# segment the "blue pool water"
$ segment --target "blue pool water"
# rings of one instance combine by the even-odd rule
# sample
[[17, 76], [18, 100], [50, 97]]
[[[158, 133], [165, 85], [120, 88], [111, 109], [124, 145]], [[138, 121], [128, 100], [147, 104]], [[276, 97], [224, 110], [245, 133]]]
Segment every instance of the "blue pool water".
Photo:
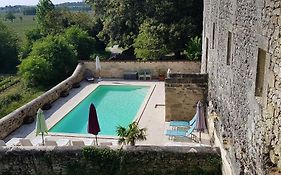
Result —
[[87, 134], [87, 128], [89, 109], [90, 104], [92, 103], [95, 105], [97, 113], [101, 131], [98, 135], [105, 135], [116, 136], [116, 127], [120, 125], [120, 126], [127, 127], [134, 119], [147, 94], [149, 87], [145, 86], [141, 86], [105, 85], [100, 85], [62, 119], [54, 126], [49, 130], [50, 132], [69, 133], [74, 133]]

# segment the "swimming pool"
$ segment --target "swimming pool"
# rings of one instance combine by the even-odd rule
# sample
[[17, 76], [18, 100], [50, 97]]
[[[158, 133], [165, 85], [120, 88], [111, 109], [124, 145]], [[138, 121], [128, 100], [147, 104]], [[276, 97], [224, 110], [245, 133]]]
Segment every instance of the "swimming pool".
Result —
[[101, 131], [98, 135], [116, 136], [116, 127], [120, 125], [120, 126], [127, 127], [135, 119], [138, 112], [141, 106], [142, 105], [150, 87], [148, 86], [142, 86], [120, 85], [100, 85], [83, 100], [57, 123], [49, 130], [49, 132], [64, 133], [70, 133], [87, 134], [87, 128], [89, 109], [90, 104], [92, 103], [95, 105], [97, 113]]

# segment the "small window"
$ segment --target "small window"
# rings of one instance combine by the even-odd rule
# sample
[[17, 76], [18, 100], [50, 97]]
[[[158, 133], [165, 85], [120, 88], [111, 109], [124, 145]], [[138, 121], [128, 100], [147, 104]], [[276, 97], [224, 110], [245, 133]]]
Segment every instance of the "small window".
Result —
[[230, 32], [228, 32], [228, 36], [227, 49], [227, 65], [230, 65], [231, 55], [231, 51], [232, 37], [232, 33]]
[[213, 23], [213, 27], [212, 36], [212, 49], [214, 49], [215, 37], [215, 33], [216, 27], [215, 23]]
[[265, 67], [266, 55], [266, 51], [259, 48], [258, 51], [257, 69], [256, 73], [256, 77], [255, 92], [255, 96], [259, 96], [260, 97], [262, 96], [264, 80]]
[[206, 62], [205, 66], [206, 64], [205, 71], [207, 74], [207, 70], [208, 58], [208, 53], [209, 49], [208, 51], [209, 47], [208, 49], [209, 41], [209, 40], [210, 39], [206, 38], [206, 44], [205, 42], [206, 46], [205, 44], [206, 51], [205, 55], [206, 57], [205, 58]]

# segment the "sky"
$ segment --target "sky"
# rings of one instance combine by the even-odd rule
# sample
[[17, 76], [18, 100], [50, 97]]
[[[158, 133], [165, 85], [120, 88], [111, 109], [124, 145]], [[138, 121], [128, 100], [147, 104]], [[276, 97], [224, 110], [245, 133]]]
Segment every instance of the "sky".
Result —
[[[0, 7], [4, 7], [10, 5], [12, 6], [17, 5], [37, 5], [39, 1], [40, 0], [0, 0]], [[66, 2], [80, 2], [84, 0], [51, 0], [53, 4], [58, 4]]]

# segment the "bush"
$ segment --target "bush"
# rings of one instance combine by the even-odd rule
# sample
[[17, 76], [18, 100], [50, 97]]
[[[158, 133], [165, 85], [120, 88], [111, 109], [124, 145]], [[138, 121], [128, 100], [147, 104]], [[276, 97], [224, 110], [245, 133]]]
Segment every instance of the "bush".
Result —
[[30, 54], [27, 58], [23, 60], [19, 67], [19, 73], [29, 85], [34, 86], [41, 86], [45, 88], [51, 87], [60, 82], [66, 78], [71, 75], [74, 70], [77, 63], [76, 56], [74, 52], [74, 48], [70, 45], [67, 42], [62, 36], [47, 36], [47, 37], [39, 40], [33, 44], [32, 50]]
[[196, 36], [197, 37], [191, 38], [191, 39], [188, 43], [187, 47], [185, 51], [186, 51], [186, 55], [189, 60], [199, 60], [201, 59], [202, 51], [202, 41], [200, 37]]

